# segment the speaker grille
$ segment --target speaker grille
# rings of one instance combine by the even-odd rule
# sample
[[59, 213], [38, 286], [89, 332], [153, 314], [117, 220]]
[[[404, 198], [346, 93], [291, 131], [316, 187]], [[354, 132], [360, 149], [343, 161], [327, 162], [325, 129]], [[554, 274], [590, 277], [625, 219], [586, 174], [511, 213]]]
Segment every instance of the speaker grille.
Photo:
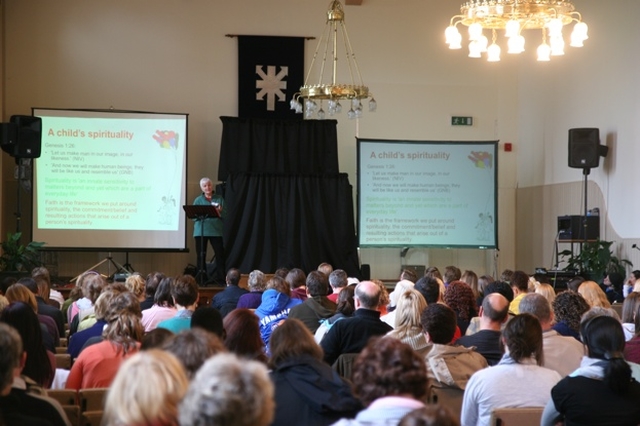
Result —
[[599, 164], [600, 151], [599, 146], [599, 128], [575, 128], [569, 130], [568, 161], [569, 168], [597, 168]]

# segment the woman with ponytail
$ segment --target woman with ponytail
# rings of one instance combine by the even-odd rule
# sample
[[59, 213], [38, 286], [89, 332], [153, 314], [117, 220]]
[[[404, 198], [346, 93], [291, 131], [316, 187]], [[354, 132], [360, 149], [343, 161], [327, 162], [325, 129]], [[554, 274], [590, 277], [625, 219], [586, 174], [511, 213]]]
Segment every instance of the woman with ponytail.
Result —
[[562, 421], [566, 426], [577, 425], [640, 425], [640, 384], [631, 377], [631, 368], [623, 356], [625, 338], [621, 323], [614, 318], [606, 316], [596, 316], [581, 323], [580, 332], [587, 354], [583, 358], [580, 367], [557, 384], [551, 391], [552, 397], [543, 414], [541, 425], [553, 425]]

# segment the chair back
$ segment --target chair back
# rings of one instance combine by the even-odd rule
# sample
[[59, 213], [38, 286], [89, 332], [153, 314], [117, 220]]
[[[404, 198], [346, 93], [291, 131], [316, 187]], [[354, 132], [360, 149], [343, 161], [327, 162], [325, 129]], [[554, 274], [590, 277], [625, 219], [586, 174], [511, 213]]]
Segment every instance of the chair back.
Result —
[[64, 369], [69, 370], [71, 367], [71, 358], [70, 354], [66, 353], [56, 353], [55, 356], [56, 364], [56, 368]]
[[464, 392], [462, 389], [449, 387], [431, 387], [430, 392], [430, 402], [443, 406], [448, 408], [460, 424], [462, 403]]
[[498, 408], [493, 410], [492, 413], [490, 423], [491, 426], [539, 426], [544, 408], [542, 407], [524, 407], [522, 408]]

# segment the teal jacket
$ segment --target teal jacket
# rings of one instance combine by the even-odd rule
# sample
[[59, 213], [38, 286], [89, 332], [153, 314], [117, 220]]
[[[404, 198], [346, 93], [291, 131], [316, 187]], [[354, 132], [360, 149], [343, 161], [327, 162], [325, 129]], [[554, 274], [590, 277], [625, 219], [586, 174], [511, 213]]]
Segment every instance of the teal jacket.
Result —
[[[195, 220], [193, 237], [197, 237], [206, 236], [223, 237], [223, 222], [221, 218], [209, 218], [204, 220], [204, 226], [202, 226], [200, 220]], [[194, 200], [193, 205], [208, 205], [212, 203], [219, 203], [222, 210], [222, 216], [225, 216], [224, 200], [220, 195], [213, 193], [211, 203], [206, 199], [203, 193]]]

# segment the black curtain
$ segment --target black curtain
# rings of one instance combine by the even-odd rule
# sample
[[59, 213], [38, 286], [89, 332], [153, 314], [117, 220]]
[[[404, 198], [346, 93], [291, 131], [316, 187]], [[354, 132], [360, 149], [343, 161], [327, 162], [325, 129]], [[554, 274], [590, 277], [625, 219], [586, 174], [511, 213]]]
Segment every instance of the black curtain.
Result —
[[271, 272], [280, 267], [298, 267], [306, 271], [315, 270], [321, 262], [329, 262], [336, 269], [344, 269], [349, 276], [360, 277], [353, 210], [352, 189], [346, 174], [326, 173], [317, 175], [232, 173], [227, 180], [225, 191], [226, 212], [224, 230], [225, 245], [227, 250], [227, 265], [240, 269], [245, 274], [254, 269]]
[[225, 181], [229, 175], [237, 172], [303, 174], [339, 173], [337, 143], [337, 120], [282, 120], [221, 117], [223, 127], [218, 172], [218, 180]]

